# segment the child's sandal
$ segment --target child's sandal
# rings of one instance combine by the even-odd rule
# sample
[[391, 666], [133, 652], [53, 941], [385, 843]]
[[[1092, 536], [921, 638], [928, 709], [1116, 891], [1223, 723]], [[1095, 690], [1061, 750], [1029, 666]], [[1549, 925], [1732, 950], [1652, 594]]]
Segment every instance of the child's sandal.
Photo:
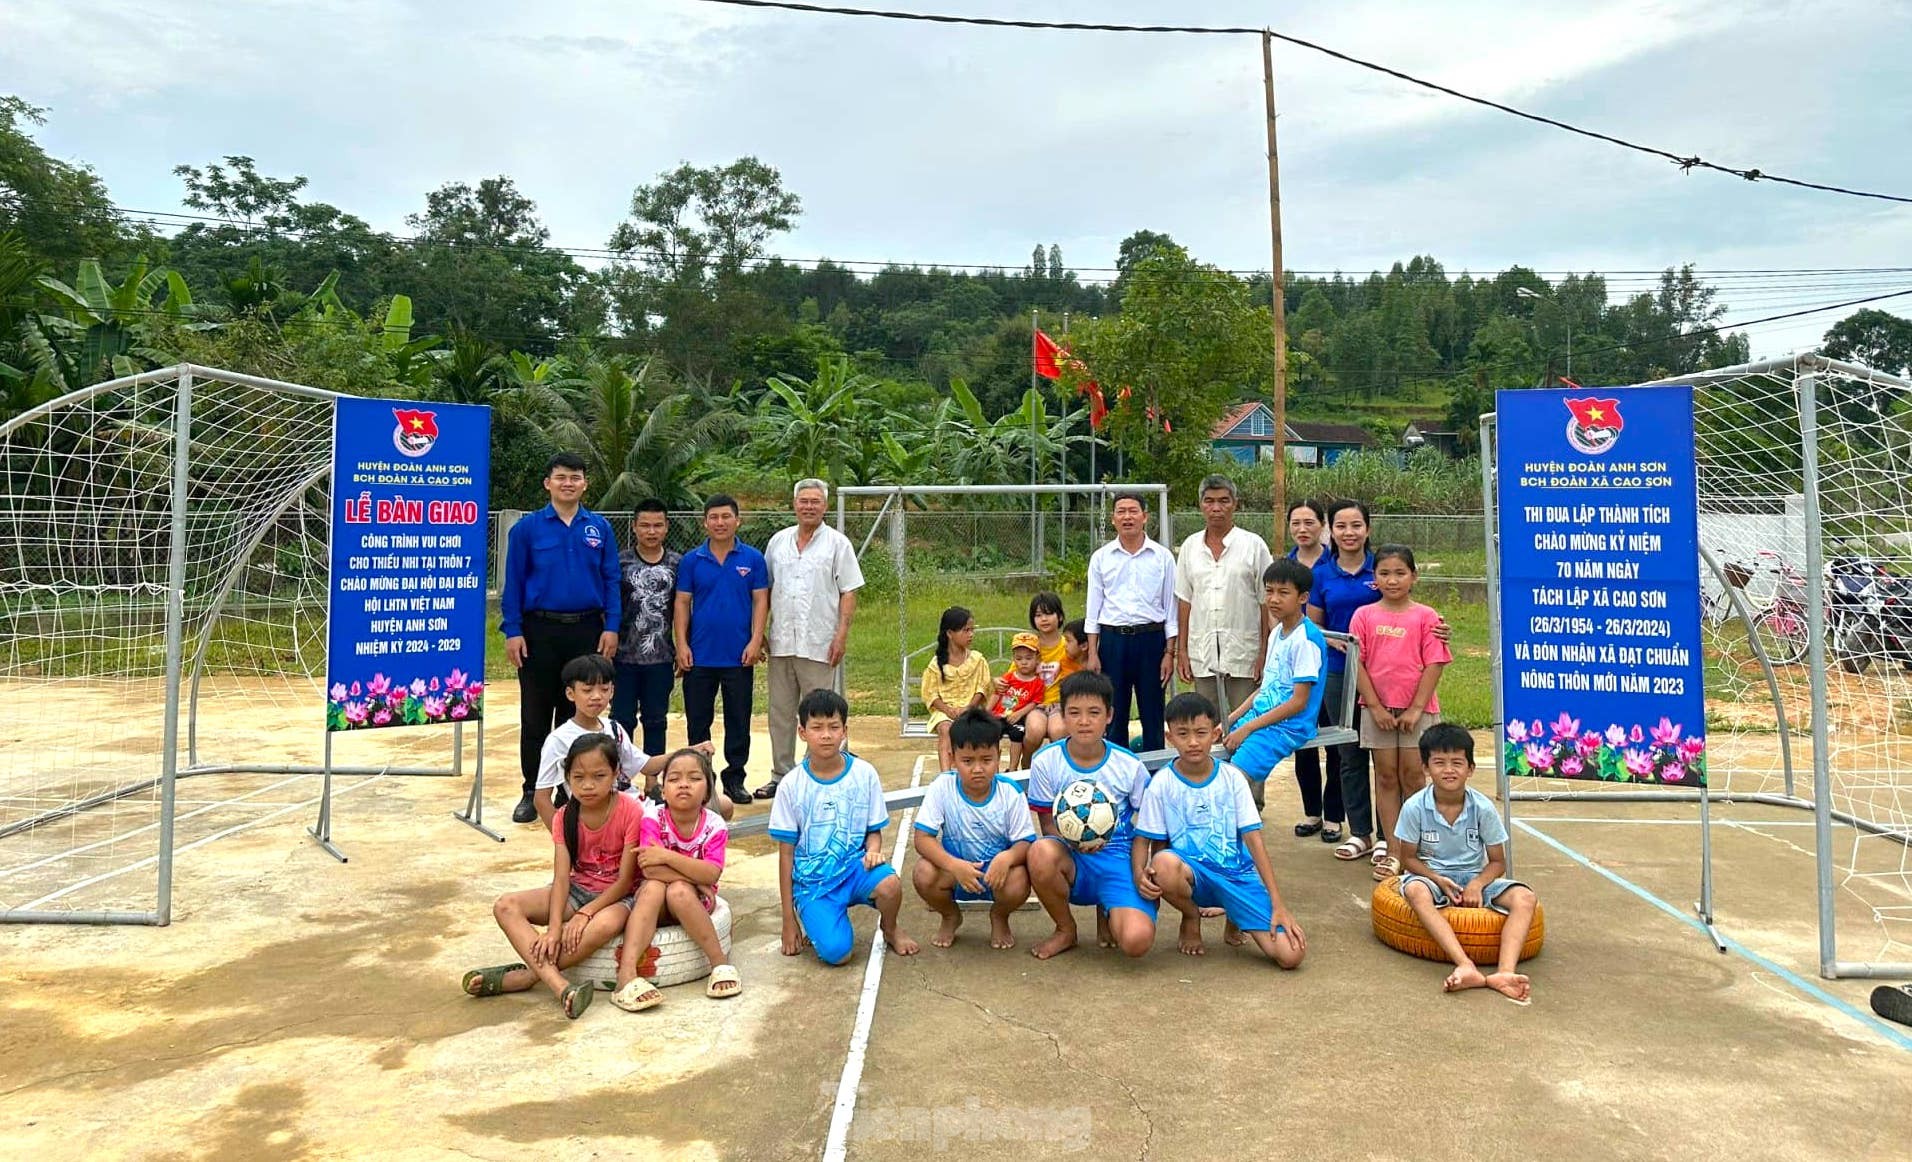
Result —
[[595, 995], [595, 986], [589, 982], [581, 984], [572, 984], [559, 995], [567, 1019], [576, 1020], [590, 1005]]
[[[468, 971], [462, 978], [462, 987], [467, 995], [475, 997], [488, 997], [500, 995], [504, 992], [503, 981], [511, 972], [527, 969], [524, 963], [513, 963]], [[479, 986], [475, 992], [473, 988], [475, 983]]]
[[626, 1012], [640, 1012], [656, 1006], [662, 1002], [664, 998], [660, 990], [650, 981], [640, 977], [634, 979], [614, 992], [611, 999], [613, 1004]]
[[726, 964], [713, 967], [706, 989], [706, 996], [712, 999], [726, 999], [738, 996], [742, 989], [740, 975], [734, 966]]
[[1375, 881], [1382, 882], [1401, 874], [1401, 866], [1399, 860], [1391, 856], [1385, 856], [1373, 864], [1373, 877]]

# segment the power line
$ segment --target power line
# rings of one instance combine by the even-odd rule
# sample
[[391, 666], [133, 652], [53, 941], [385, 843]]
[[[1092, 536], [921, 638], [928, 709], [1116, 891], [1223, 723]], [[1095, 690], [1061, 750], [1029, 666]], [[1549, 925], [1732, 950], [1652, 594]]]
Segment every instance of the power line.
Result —
[[705, 3], [816, 14], [876, 18], [905, 21], [1035, 30], [1111, 32], [1116, 33], [1216, 35], [1263, 35], [1416, 86], [1518, 118], [1671, 162], [1686, 173], [1699, 168], [1738, 177], [1750, 182], [1764, 181], [1848, 196], [1912, 205], [1912, 197], [1856, 189], [1770, 174], [1759, 168], [1741, 168], [1710, 162], [1697, 155], [1684, 155], [1566, 122], [1472, 94], [1322, 45], [1299, 37], [1267, 29], [1230, 26], [1139, 25], [1022, 20], [830, 6], [775, 0], [698, 0]]

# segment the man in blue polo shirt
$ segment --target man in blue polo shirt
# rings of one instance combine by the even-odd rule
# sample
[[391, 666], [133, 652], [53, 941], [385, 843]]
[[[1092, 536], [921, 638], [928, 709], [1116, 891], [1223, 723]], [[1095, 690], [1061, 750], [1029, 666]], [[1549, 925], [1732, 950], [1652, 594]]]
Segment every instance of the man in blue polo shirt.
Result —
[[573, 717], [576, 711], [565, 696], [560, 674], [567, 661], [594, 651], [610, 658], [616, 652], [622, 607], [618, 550], [611, 521], [580, 506], [588, 483], [584, 459], [570, 452], [551, 457], [543, 484], [551, 503], [518, 519], [507, 533], [507, 550], [500, 601], [507, 656], [518, 672], [521, 690], [521, 769], [524, 793], [512, 816], [514, 823], [535, 821], [534, 793], [543, 743], [555, 724]]
[[733, 497], [720, 494], [707, 499], [704, 516], [707, 541], [683, 556], [678, 568], [674, 631], [690, 745], [709, 741], [719, 691], [723, 697], [725, 730], [723, 788], [733, 802], [748, 802], [745, 781], [749, 752], [755, 664], [763, 657], [769, 604], [769, 574], [764, 555], [735, 538], [741, 514]]

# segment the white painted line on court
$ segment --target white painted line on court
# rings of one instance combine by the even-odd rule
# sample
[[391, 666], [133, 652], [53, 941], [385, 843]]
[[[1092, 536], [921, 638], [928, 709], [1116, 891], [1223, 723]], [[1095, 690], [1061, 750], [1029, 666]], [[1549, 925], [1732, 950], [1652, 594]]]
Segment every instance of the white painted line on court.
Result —
[[[1525, 817], [1532, 821], [1547, 823], [1665, 825], [1681, 826], [1699, 826], [1699, 820], [1695, 818], [1672, 819], [1530, 815]], [[1812, 820], [1794, 820], [1772, 821], [1716, 819], [1716, 825], [1746, 828], [1753, 827], [1798, 827], [1809, 828], [1815, 825]]]
[[[887, 946], [879, 925], [866, 971], [845, 1063], [839, 1082], [823, 1154], [824, 1162], [842, 1162], [847, 1156], [847, 1140], [856, 1105]], [[915, 808], [907, 808], [901, 815], [890, 865], [899, 873], [906, 845], [909, 839]], [[928, 755], [918, 755], [912, 771], [911, 788], [918, 789], [925, 768], [931, 760]]]

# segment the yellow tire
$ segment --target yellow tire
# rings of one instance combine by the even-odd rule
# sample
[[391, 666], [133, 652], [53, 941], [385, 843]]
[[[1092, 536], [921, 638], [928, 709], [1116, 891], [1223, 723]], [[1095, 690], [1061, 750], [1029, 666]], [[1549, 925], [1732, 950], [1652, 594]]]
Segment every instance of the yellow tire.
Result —
[[[1371, 905], [1373, 932], [1379, 940], [1393, 949], [1430, 961], [1447, 962], [1449, 958], [1423, 927], [1402, 893], [1398, 875], [1375, 885]], [[1487, 908], [1450, 907], [1442, 910], [1466, 953], [1478, 963], [1492, 964], [1498, 960], [1500, 937], [1505, 918], [1501, 913]], [[1522, 961], [1538, 956], [1544, 943], [1544, 913], [1537, 902], [1532, 923], [1519, 955]]]

